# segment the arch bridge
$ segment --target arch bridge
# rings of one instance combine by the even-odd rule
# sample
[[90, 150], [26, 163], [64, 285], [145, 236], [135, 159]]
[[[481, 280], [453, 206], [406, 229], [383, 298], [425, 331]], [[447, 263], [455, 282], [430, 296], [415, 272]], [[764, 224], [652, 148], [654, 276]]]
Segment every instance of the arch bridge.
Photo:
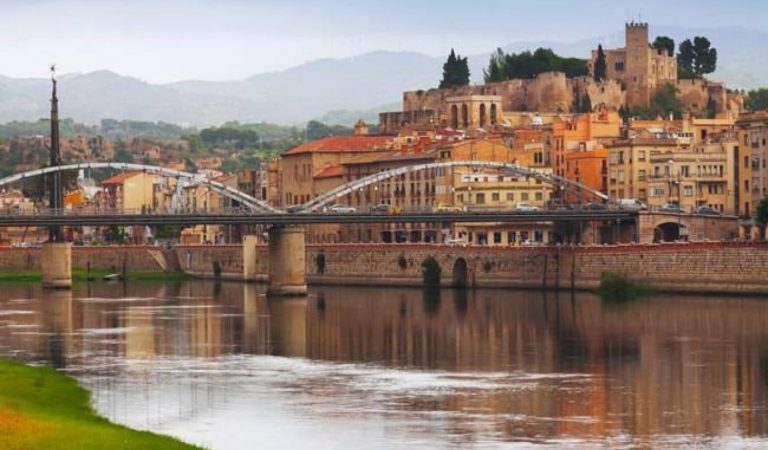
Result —
[[610, 202], [609, 197], [601, 192], [581, 183], [538, 169], [530, 168], [513, 163], [504, 163], [489, 161], [468, 160], [466, 161], [448, 161], [404, 166], [380, 172], [351, 181], [327, 192], [303, 204], [297, 205], [291, 208], [292, 212], [310, 213], [319, 211], [324, 207], [348, 195], [372, 185], [407, 174], [422, 172], [434, 169], [465, 167], [476, 169], [490, 169], [528, 179], [535, 179], [576, 195], [581, 199], [590, 200], [597, 200], [604, 204]]

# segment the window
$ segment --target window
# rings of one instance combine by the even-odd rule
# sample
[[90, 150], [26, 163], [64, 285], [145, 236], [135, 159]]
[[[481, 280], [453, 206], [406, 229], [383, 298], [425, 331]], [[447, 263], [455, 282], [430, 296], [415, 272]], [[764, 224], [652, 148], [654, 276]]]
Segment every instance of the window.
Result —
[[514, 193], [510, 192], [509, 192], [507, 193], [506, 194], [506, 200], [509, 201], [514, 201]]
[[498, 202], [500, 199], [500, 194], [498, 192], [494, 192], [493, 194], [492, 192], [492, 201]]
[[644, 151], [639, 151], [638, 154], [638, 161], [643, 162], [645, 161], [646, 156], [646, 152]]
[[538, 201], [543, 201], [543, 193], [541, 192], [536, 192], [535, 195], [535, 200]]
[[464, 195], [462, 194], [458, 194], [457, 198], [458, 202], [463, 203], [464, 201]]
[[501, 244], [502, 242], [502, 233], [500, 232], [494, 232], [493, 235], [493, 240], [494, 244]]
[[521, 201], [523, 201], [524, 202], [529, 200], [529, 194], [527, 193], [521, 193]]
[[485, 194], [483, 193], [479, 193], [477, 194], [476, 195], [476, 203], [479, 204], [485, 204]]
[[614, 65], [614, 69], [619, 72], [624, 70], [624, 62], [622, 61], [616, 61]]
[[644, 170], [639, 170], [638, 173], [638, 181], [645, 181], [646, 177], [646, 171]]
[[510, 244], [515, 243], [517, 239], [516, 233], [515, 231], [511, 231], [507, 233], [507, 235], [508, 243]]
[[651, 196], [654, 197], [660, 197], [664, 196], [664, 188], [662, 187], [655, 187], [651, 188]]
[[693, 196], [693, 187], [691, 186], [684, 186], [684, 195], [689, 197], [692, 196]]

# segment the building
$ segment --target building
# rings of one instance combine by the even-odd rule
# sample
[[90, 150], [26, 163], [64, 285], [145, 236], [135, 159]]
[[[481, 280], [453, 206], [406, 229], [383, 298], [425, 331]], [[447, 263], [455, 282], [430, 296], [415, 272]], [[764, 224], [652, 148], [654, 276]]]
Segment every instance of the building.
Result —
[[155, 192], [154, 194], [155, 175], [144, 172], [125, 172], [108, 178], [100, 183], [103, 189], [101, 198], [99, 200], [100, 206], [111, 209], [135, 212], [154, 208]]
[[[676, 84], [678, 78], [676, 58], [664, 49], [654, 49], [649, 44], [649, 27], [647, 23], [630, 22], [625, 25], [625, 47], [616, 49], [604, 49], [606, 68], [606, 78], [620, 81], [626, 88], [626, 107], [645, 107], [649, 106], [651, 98], [658, 87], [666, 83]], [[598, 55], [598, 50], [593, 50], [589, 66], [590, 72], [593, 76]]]
[[741, 165], [745, 173], [745, 177], [741, 183], [743, 195], [743, 214], [752, 216], [759, 202], [768, 195], [768, 111], [757, 111], [741, 116], [736, 123], [742, 163]]
[[693, 212], [697, 206], [709, 206], [725, 214], [737, 215], [742, 213], [744, 206], [740, 201], [739, 183], [742, 176], [738, 142], [728, 139], [718, 142], [690, 145], [669, 137], [664, 138], [646, 137], [618, 141], [608, 146], [608, 184], [609, 196], [614, 199], [634, 198], [646, 203], [651, 210], [657, 210], [667, 203], [679, 205], [685, 212]]

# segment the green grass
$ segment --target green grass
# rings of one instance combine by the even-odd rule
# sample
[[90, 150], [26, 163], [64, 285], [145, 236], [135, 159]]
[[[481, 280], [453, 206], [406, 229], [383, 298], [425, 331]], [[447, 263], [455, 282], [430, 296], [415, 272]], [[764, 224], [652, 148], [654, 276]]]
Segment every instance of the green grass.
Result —
[[0, 448], [8, 450], [25, 449], [159, 449], [193, 449], [198, 448], [172, 438], [148, 432], [138, 431], [114, 424], [95, 414], [90, 405], [90, 394], [72, 379], [49, 368], [31, 367], [0, 359]]
[[[126, 275], [126, 281], [182, 281], [192, 279], [190, 275], [179, 272], [128, 272]], [[42, 276], [40, 272], [34, 271], [12, 270], [0, 270], [0, 283], [19, 283], [42, 282]], [[81, 268], [76, 268], [72, 270], [72, 278], [73, 282], [83, 282], [88, 280], [88, 275], [85, 269]], [[104, 276], [113, 273], [111, 270], [103, 269], [91, 269], [90, 276], [94, 281], [102, 281]]]

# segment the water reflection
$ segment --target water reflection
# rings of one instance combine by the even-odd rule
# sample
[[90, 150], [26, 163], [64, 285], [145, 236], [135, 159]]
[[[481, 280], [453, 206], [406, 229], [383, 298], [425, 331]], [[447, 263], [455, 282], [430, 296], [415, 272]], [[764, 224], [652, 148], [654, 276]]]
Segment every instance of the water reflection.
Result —
[[331, 448], [489, 447], [514, 442], [523, 446], [577, 448], [633, 446], [759, 447], [768, 445], [768, 304], [758, 299], [661, 296], [633, 301], [617, 307], [588, 294], [543, 294], [535, 292], [381, 289], [322, 287], [299, 299], [266, 298], [258, 286], [197, 281], [171, 284], [81, 284], [73, 291], [43, 291], [33, 286], [11, 286], [0, 292], [0, 353], [29, 361], [43, 361], [70, 372], [93, 392], [97, 407], [111, 418], [130, 425], [170, 433], [216, 448], [295, 447]]

